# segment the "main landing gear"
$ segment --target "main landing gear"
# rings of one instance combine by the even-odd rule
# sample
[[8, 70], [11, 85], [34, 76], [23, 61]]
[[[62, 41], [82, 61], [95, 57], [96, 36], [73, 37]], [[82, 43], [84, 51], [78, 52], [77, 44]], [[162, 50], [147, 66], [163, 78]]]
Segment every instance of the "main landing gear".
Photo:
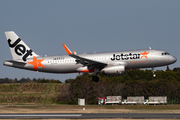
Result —
[[93, 76], [92, 79], [94, 82], [99, 82], [99, 77], [97, 76]]
[[98, 68], [94, 68], [94, 77], [93, 75], [92, 80], [95, 82], [99, 82], [99, 77], [96, 75], [99, 73], [99, 69]]

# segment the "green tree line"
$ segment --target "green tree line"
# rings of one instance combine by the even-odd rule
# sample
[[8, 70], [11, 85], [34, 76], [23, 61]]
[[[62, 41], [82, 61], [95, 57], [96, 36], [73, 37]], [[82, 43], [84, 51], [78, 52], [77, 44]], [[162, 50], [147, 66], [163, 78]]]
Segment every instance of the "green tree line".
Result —
[[147, 98], [150, 96], [167, 96], [168, 100], [176, 99], [180, 100], [180, 68], [175, 68], [171, 71], [167, 66], [167, 70], [163, 71], [164, 70], [159, 70], [155, 72], [156, 76], [155, 78], [153, 77], [152, 70], [138, 70], [140, 69], [132, 70], [128, 70], [125, 75], [121, 76], [107, 76], [100, 74], [99, 75], [100, 80], [97, 84], [91, 80], [93, 75], [94, 74], [88, 74], [86, 73], [82, 75], [76, 77], [76, 79], [70, 79], [65, 81], [66, 83], [70, 83], [68, 87], [63, 87], [63, 88], [60, 95], [59, 95], [53, 99], [55, 103], [60, 103], [77, 104], [78, 98], [85, 98], [87, 104], [94, 104], [97, 102], [96, 99], [97, 97], [116, 96], [120, 96], [124, 99], [128, 96], [145, 96], [143, 97]]

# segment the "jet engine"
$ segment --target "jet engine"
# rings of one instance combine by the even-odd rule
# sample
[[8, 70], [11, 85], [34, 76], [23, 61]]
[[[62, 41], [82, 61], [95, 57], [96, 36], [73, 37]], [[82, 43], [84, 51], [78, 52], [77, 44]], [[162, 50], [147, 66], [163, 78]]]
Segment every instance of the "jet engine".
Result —
[[119, 65], [115, 66], [108, 66], [102, 69], [101, 72], [102, 74], [109, 75], [124, 75], [125, 73], [125, 66], [123, 65]]

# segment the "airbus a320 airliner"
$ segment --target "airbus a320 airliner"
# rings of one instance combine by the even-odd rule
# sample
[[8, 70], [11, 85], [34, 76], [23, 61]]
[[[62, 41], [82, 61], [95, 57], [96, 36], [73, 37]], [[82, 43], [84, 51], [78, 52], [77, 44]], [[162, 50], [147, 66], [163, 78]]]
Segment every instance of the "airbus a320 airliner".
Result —
[[108, 75], [123, 75], [127, 69], [146, 68], [152, 68], [154, 77], [155, 77], [154, 71], [154, 67], [164, 66], [172, 64], [176, 62], [177, 60], [175, 57], [170, 55], [169, 53], [162, 50], [148, 49], [138, 50], [126, 51], [108, 52], [100, 53], [78, 54], [77, 55], [75, 51], [71, 52], [71, 51], [64, 43], [63, 45], [68, 55], [54, 56], [40, 56], [38, 55], [34, 52], [17, 36], [15, 32], [11, 31], [7, 31], [9, 32], [5, 32], [6, 37], [8, 42], [13, 59], [14, 60], [6, 60], [6, 62], [4, 62], [4, 65], [17, 68], [30, 70], [42, 72], [53, 73], [73, 73], [90, 72], [94, 72], [94, 76], [92, 77], [92, 81], [99, 82], [98, 73], [100, 73]]

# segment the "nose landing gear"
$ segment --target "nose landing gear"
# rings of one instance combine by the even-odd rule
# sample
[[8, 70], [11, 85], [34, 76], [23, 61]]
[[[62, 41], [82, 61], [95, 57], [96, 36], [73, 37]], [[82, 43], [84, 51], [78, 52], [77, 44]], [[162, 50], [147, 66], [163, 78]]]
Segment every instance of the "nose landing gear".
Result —
[[154, 72], [154, 68], [152, 68], [153, 76], [155, 79], [156, 75]]

